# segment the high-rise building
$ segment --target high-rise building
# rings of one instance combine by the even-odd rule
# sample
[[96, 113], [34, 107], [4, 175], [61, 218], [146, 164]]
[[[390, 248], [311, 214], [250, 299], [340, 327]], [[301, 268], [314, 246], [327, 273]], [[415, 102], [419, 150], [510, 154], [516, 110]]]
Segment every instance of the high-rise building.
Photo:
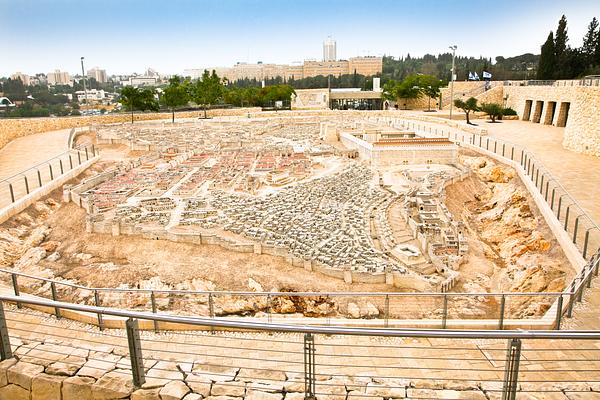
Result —
[[27, 75], [20, 72], [17, 72], [10, 76], [12, 80], [20, 79], [25, 87], [30, 85], [30, 77]]
[[323, 43], [323, 61], [327, 62], [330, 61], [336, 61], [337, 57], [336, 56], [336, 41], [334, 40], [330, 37], [328, 37]]
[[87, 71], [87, 74], [88, 78], [94, 78], [97, 82], [102, 83], [106, 83], [107, 81], [107, 77], [106, 70], [102, 69], [97, 68], [99, 67], [94, 67], [94, 68]]
[[71, 85], [71, 80], [70, 76], [68, 72], [62, 72], [58, 69], [53, 72], [49, 72], [47, 75], [47, 81], [49, 85]]

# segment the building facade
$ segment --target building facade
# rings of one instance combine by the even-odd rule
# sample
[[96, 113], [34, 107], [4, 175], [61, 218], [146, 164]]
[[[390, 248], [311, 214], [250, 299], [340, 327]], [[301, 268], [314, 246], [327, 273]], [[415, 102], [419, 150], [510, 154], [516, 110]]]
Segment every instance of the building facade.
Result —
[[106, 70], [95, 67], [95, 68], [88, 70], [87, 73], [88, 78], [92, 78], [96, 80], [97, 82], [102, 83], [106, 83], [107, 81], [107, 77]]
[[28, 86], [30, 85], [30, 77], [27, 75], [20, 72], [17, 72], [12, 75], [11, 74], [11, 79], [14, 80], [20, 79], [22, 81], [23, 85]]
[[326, 62], [332, 61], [336, 61], [337, 57], [336, 56], [336, 41], [328, 37], [323, 43], [323, 61]]
[[53, 72], [49, 72], [47, 75], [47, 81], [48, 85], [71, 85], [72, 81], [70, 76], [68, 72], [62, 72], [58, 69]]

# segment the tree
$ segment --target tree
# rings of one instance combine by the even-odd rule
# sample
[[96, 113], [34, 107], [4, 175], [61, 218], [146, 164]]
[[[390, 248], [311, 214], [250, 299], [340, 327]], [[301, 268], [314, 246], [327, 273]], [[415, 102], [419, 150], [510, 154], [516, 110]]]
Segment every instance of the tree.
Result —
[[418, 84], [422, 89], [422, 93], [428, 97], [428, 111], [431, 111], [431, 98], [438, 98], [440, 95], [440, 89], [445, 82], [439, 79], [434, 76], [430, 75], [420, 75], [419, 78]]
[[174, 111], [176, 107], [183, 106], [187, 104], [189, 100], [189, 96], [187, 88], [185, 84], [179, 76], [176, 75], [169, 79], [169, 86], [164, 89], [164, 92], [160, 99], [161, 103], [171, 109], [172, 115], [172, 121], [174, 124]]
[[567, 29], [567, 22], [565, 14], [560, 19], [556, 33], [554, 45], [554, 51], [556, 66], [554, 74], [555, 79], [569, 78], [567, 70], [567, 44], [568, 40]]
[[588, 30], [583, 40], [583, 44], [581, 50], [585, 59], [586, 67], [590, 67], [594, 65], [595, 61], [594, 59], [598, 44], [598, 40], [600, 33], [598, 29], [599, 24], [597, 19], [594, 17], [588, 26]]
[[454, 100], [454, 105], [458, 108], [464, 111], [466, 115], [466, 120], [467, 124], [471, 124], [472, 125], [469, 119], [469, 115], [471, 111], [476, 111], [480, 108], [477, 105], [477, 101], [478, 100], [473, 97], [471, 97], [465, 101], [461, 100], [463, 99], [458, 99]]
[[190, 90], [190, 96], [195, 103], [204, 107], [204, 118], [207, 118], [207, 107], [217, 103], [222, 98], [224, 91], [223, 81], [218, 76], [214, 70], [210, 74], [208, 70], [205, 70], [201, 79], [197, 80], [194, 85], [191, 85]]
[[492, 123], [496, 122], [496, 119], [500, 119], [503, 115], [504, 114], [504, 110], [502, 106], [496, 103], [482, 103], [482, 105], [478, 108], [482, 111], [487, 114], [490, 118]]
[[541, 48], [541, 53], [538, 66], [537, 75], [537, 79], [545, 80], [552, 79], [554, 75], [556, 65], [555, 61], [554, 40], [553, 33], [551, 30], [546, 41]]
[[141, 89], [130, 86], [122, 88], [120, 102], [131, 111], [131, 122], [134, 123], [134, 110], [138, 110], [143, 111], [147, 110], [158, 111], [158, 104], [154, 96], [155, 94], [154, 89]]

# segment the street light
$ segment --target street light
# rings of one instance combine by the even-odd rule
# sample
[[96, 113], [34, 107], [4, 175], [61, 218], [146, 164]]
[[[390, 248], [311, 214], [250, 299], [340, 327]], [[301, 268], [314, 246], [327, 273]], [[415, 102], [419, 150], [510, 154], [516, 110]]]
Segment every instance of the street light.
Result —
[[455, 77], [455, 52], [458, 46], [454, 45], [449, 47], [453, 52], [452, 55], [452, 59], [451, 80], [451, 86], [450, 91], [451, 89], [450, 98], [450, 120], [452, 119], [453, 103], [453, 84]]
[[88, 104], [88, 98], [87, 94], [85, 77], [84, 64], [84, 57], [81, 57], [82, 78], [83, 82], [85, 99], [85, 103]]

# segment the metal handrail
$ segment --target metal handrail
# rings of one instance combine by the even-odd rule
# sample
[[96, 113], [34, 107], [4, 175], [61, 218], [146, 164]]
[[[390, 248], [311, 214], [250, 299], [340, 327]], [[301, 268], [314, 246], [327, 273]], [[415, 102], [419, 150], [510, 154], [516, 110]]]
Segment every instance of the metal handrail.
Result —
[[419, 297], [435, 296], [442, 297], [445, 295], [452, 296], [472, 296], [491, 297], [504, 296], [508, 297], [531, 296], [566, 296], [575, 294], [575, 292], [497, 292], [474, 293], [454, 292], [342, 292], [269, 292], [239, 291], [220, 291], [216, 290], [212, 291], [184, 290], [158, 289], [124, 288], [90, 287], [85, 286], [52, 279], [39, 277], [15, 271], [0, 269], [0, 273], [19, 276], [30, 279], [34, 279], [48, 283], [66, 286], [82, 290], [103, 292], [140, 293], [194, 294], [203, 295], [211, 295], [268, 296], [310, 297], [315, 296], [344, 297], [342, 296], [404, 297], [410, 296]]
[[354, 328], [339, 326], [312, 326], [254, 322], [241, 320], [213, 319], [206, 318], [181, 316], [124, 310], [52, 301], [43, 299], [35, 299], [4, 295], [0, 295], [0, 302], [6, 302], [26, 304], [37, 306], [62, 309], [117, 317], [128, 318], [197, 326], [271, 332], [306, 333], [333, 335], [375, 336], [390, 337], [451, 338], [476, 339], [510, 339], [514, 338], [525, 339], [593, 340], [600, 340], [600, 331], [590, 330], [565, 331], [521, 330], [474, 330], [442, 329]]
[[0, 184], [5, 183], [3, 182], [8, 182], [12, 179], [18, 177], [22, 175], [28, 171], [37, 169], [38, 167], [46, 165], [52, 161], [63, 156], [64, 155], [69, 154], [74, 151], [77, 152], [83, 151], [86, 148], [92, 147], [94, 150], [94, 146], [91, 144], [82, 144], [78, 146], [63, 152], [54, 156], [53, 157], [32, 166], [15, 174], [4, 179], [0, 180]]

